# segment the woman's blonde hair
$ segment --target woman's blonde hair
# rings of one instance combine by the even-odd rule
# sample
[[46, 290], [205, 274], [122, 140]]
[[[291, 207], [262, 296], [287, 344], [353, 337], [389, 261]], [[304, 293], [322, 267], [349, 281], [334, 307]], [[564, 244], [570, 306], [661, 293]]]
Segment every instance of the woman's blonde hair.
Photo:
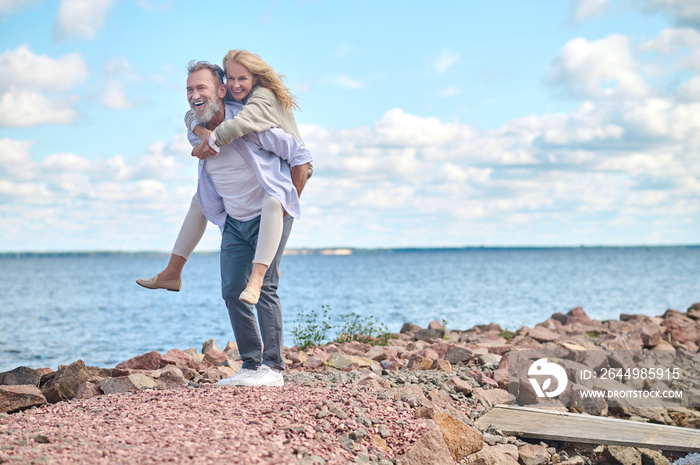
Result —
[[283, 81], [284, 76], [279, 74], [269, 65], [261, 59], [259, 55], [253, 53], [245, 50], [230, 50], [223, 59], [223, 67], [225, 71], [228, 62], [236, 62], [248, 69], [256, 80], [258, 85], [270, 89], [283, 104], [287, 111], [291, 112], [294, 108], [299, 109], [296, 98], [286, 86]]

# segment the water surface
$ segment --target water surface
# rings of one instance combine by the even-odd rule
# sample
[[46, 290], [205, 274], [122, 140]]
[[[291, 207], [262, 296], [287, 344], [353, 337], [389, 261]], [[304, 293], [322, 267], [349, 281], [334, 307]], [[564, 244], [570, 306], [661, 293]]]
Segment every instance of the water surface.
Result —
[[[321, 311], [322, 306], [328, 306], [333, 324], [340, 325], [340, 315], [352, 312], [374, 318], [396, 332], [408, 321], [425, 327], [432, 319], [445, 320], [452, 329], [467, 329], [475, 325], [494, 322], [508, 329], [535, 325], [556, 312], [564, 312], [579, 305], [596, 320], [617, 319], [621, 313], [659, 315], [669, 308], [685, 311], [692, 303], [700, 301], [700, 247], [487, 249], [364, 252], [347, 256], [289, 255], [282, 260], [280, 291], [284, 311], [285, 345], [294, 345], [291, 333], [300, 312]], [[82, 359], [89, 365], [110, 367], [133, 356], [153, 350], [200, 348], [204, 341], [213, 337], [221, 345], [234, 338], [220, 292], [218, 254], [194, 254], [185, 268], [182, 292], [148, 291], [135, 284], [135, 278], [152, 276], [165, 265], [168, 256], [119, 255], [14, 257], [0, 257], [0, 372], [20, 366], [53, 367]]]

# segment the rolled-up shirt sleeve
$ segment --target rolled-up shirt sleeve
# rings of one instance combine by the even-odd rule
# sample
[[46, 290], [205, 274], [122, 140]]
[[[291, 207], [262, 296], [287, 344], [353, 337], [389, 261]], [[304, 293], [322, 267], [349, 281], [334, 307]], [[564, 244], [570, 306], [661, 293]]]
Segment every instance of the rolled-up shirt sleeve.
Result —
[[194, 147], [200, 143], [201, 141], [201, 139], [197, 136], [195, 135], [190, 131], [189, 130], [187, 134], [188, 140], [193, 147]]
[[304, 144], [291, 135], [278, 128], [274, 128], [258, 133], [250, 133], [244, 137], [251, 135], [257, 135], [257, 143], [263, 149], [276, 155], [287, 162], [290, 167], [300, 166], [312, 162], [312, 158], [308, 150]]

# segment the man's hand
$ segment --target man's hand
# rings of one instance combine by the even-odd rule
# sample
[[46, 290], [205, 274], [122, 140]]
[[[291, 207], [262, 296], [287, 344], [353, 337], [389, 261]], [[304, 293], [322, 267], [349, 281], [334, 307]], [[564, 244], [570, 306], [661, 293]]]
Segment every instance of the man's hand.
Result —
[[201, 125], [197, 125], [192, 131], [194, 135], [200, 138], [201, 143], [196, 146], [192, 151], [191, 155], [200, 159], [204, 159], [208, 156], [213, 156], [218, 155], [216, 151], [210, 147], [209, 143], [209, 139], [212, 131], [208, 129]]
[[309, 163], [297, 166], [291, 168], [292, 183], [296, 189], [299, 196], [300, 196], [308, 178]]

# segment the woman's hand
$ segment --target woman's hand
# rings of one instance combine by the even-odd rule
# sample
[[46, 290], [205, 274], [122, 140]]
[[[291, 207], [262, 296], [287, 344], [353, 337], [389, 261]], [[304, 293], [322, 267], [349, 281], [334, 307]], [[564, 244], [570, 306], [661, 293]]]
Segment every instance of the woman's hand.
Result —
[[198, 158], [202, 160], [206, 158], [210, 155], [209, 151], [213, 152], [214, 155], [216, 155], [215, 151], [209, 147], [208, 143], [201, 142], [195, 146], [192, 151], [191, 155]]
[[209, 145], [209, 141], [212, 131], [209, 130], [198, 124], [192, 132], [199, 137], [201, 141], [192, 151], [192, 156], [202, 159], [206, 158], [208, 156], [214, 156], [219, 153]]

